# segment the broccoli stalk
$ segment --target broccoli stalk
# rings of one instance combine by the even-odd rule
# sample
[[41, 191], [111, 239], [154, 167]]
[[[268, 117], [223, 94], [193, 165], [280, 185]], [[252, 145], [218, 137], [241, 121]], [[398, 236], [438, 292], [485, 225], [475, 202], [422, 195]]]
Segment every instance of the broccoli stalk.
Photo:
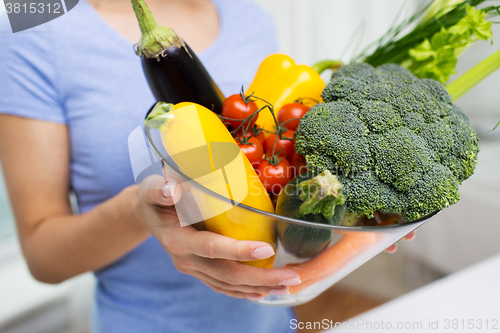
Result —
[[324, 170], [322, 173], [310, 179], [302, 181], [297, 185], [300, 192], [299, 198], [303, 202], [300, 207], [296, 216], [297, 219], [308, 214], [322, 214], [326, 219], [330, 219], [334, 215], [336, 206], [340, 206], [345, 202], [345, 198], [342, 192], [342, 185], [336, 176], [332, 175], [329, 170]]

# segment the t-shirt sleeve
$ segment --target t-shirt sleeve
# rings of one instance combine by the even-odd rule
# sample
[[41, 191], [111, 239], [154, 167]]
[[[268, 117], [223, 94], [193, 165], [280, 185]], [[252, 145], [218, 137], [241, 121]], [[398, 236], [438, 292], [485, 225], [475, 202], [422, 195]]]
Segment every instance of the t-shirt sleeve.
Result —
[[59, 123], [66, 123], [66, 118], [62, 106], [60, 93], [57, 86], [56, 59], [56, 51], [54, 43], [56, 32], [46, 31], [51, 28], [40, 29], [34, 28], [23, 32], [9, 33], [10, 28], [6, 15], [1, 15], [0, 20], [0, 69], [0, 113]]

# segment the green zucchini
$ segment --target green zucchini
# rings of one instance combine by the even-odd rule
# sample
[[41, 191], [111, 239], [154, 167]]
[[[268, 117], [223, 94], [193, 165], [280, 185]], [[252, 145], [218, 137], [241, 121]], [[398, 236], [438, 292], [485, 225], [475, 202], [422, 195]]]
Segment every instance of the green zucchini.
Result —
[[[304, 173], [291, 180], [280, 192], [277, 203], [276, 213], [280, 215], [310, 222], [334, 225], [340, 225], [346, 212], [345, 198], [342, 192], [342, 185], [336, 176], [326, 170], [319, 174]], [[300, 258], [312, 257], [320, 253], [328, 244], [333, 234], [331, 230], [297, 225], [280, 221], [277, 224], [277, 232], [284, 249]]]

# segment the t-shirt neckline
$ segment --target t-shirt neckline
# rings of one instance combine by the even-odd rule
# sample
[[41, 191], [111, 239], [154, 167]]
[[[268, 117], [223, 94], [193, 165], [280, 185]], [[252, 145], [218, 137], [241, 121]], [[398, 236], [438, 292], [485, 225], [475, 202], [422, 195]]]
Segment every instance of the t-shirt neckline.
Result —
[[[224, 40], [227, 33], [226, 24], [226, 17], [224, 9], [218, 0], [210, 0], [214, 5], [216, 9], [219, 20], [219, 29], [215, 40], [206, 49], [201, 52], [196, 53], [199, 58], [203, 60], [206, 60], [212, 57], [220, 47]], [[133, 50], [134, 44], [118, 32], [105, 21], [94, 7], [86, 0], [80, 2], [84, 4], [95, 18], [97, 23], [101, 26], [102, 32], [108, 36], [113, 41], [125, 48]], [[132, 50], [130, 54], [134, 54]]]

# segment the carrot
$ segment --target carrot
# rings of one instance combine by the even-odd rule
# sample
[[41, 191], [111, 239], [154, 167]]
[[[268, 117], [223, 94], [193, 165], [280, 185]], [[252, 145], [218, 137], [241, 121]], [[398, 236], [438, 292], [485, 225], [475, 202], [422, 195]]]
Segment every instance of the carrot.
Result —
[[305, 262], [296, 264], [288, 264], [283, 267], [286, 268], [296, 270], [299, 274], [302, 284], [289, 287], [290, 294], [294, 294], [315, 283], [320, 281], [337, 272], [340, 267], [350, 259], [361, 252], [368, 247], [376, 243], [379, 238], [378, 233], [372, 232], [343, 232], [343, 236], [339, 241], [316, 256]]

